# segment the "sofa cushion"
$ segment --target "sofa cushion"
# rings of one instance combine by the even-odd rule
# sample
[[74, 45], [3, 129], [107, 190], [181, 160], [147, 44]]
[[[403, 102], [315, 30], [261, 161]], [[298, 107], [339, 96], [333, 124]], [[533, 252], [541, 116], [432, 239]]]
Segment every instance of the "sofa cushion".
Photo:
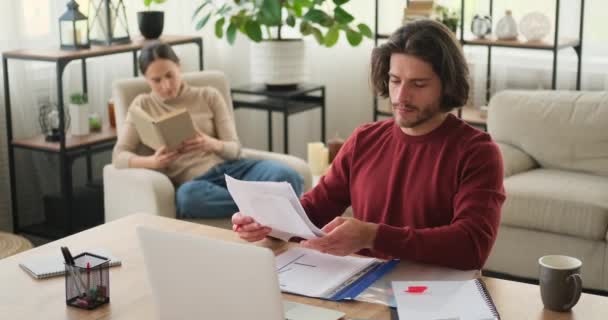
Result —
[[545, 169], [535, 169], [506, 178], [504, 182], [507, 195], [502, 211], [502, 223], [507, 225], [568, 235], [586, 239], [599, 240], [605, 239], [608, 228], [608, 177], [592, 175], [584, 173]]
[[504, 176], [508, 177], [518, 173], [530, 170], [539, 166], [529, 155], [525, 153], [520, 149], [514, 146], [504, 143], [497, 142], [497, 144], [501, 152], [503, 158]]
[[531, 156], [543, 167], [549, 169], [561, 169], [587, 172], [600, 175], [608, 176], [608, 116], [608, 92], [556, 91], [504, 91], [492, 97], [488, 111], [488, 129], [495, 141], [515, 146]]

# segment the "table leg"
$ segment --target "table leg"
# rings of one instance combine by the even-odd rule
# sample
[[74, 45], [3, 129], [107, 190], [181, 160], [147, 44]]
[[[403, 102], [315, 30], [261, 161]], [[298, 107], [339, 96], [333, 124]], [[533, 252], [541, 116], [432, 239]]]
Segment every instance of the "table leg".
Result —
[[7, 133], [9, 169], [10, 181], [11, 202], [13, 222], [13, 232], [18, 233], [20, 228], [19, 225], [19, 218], [18, 214], [16, 178], [14, 149], [12, 145], [12, 118], [11, 107], [10, 90], [8, 68], [8, 59], [3, 56], [3, 73], [4, 87], [5, 109], [6, 129]]
[[272, 131], [273, 133], [272, 116], [272, 111], [269, 110], [268, 113], [268, 145], [269, 151], [273, 152], [273, 142], [272, 140], [273, 136]]
[[283, 113], [284, 131], [284, 149], [283, 149], [285, 154], [289, 154], [289, 139], [288, 120], [288, 113], [286, 112]]
[[203, 52], [203, 45], [202, 38], [198, 38], [196, 41], [197, 47], [198, 45], [199, 65], [199, 70], [203, 70], [204, 69]]
[[325, 87], [323, 87], [322, 90], [322, 96], [321, 117], [321, 141], [325, 143], [326, 141], [326, 102]]
[[86, 95], [88, 91], [87, 78], [87, 74], [86, 59], [84, 58], [82, 58], [81, 65], [82, 81], [83, 93]]
[[138, 75], [138, 67], [137, 54], [137, 50], [135, 50], [132, 52], [133, 58], [133, 71], [134, 77], [137, 77]]
[[57, 87], [59, 119], [60, 141], [59, 161], [60, 173], [60, 187], [61, 193], [65, 206], [65, 228], [64, 232], [66, 236], [72, 233], [72, 204], [73, 200], [72, 191], [72, 179], [71, 160], [67, 155], [65, 143], [66, 138], [65, 129], [63, 86], [62, 77], [65, 68], [68, 62], [63, 61], [59, 61], [57, 64]]
[[91, 148], [86, 147], [86, 163], [87, 177], [87, 181], [89, 184], [91, 183], [93, 179], [92, 170], [92, 159]]

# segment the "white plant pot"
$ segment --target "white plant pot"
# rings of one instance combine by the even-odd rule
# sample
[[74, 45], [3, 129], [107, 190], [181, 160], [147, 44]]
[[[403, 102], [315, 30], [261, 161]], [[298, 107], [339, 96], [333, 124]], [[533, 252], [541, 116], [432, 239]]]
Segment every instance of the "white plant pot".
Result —
[[253, 43], [251, 50], [251, 76], [253, 82], [262, 83], [273, 86], [289, 86], [298, 84], [306, 81], [305, 54], [305, 46], [304, 41], [300, 39], [296, 40], [291, 39], [289, 40], [269, 40], [258, 43]]
[[79, 105], [69, 104], [69, 109], [71, 120], [71, 128], [70, 130], [72, 135], [86, 135], [90, 133], [88, 116], [89, 114], [89, 105], [87, 104], [83, 105]]

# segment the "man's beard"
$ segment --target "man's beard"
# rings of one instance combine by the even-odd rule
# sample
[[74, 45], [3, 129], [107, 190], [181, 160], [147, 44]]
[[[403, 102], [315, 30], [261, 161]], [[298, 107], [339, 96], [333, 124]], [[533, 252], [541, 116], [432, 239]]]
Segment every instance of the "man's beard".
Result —
[[398, 104], [393, 104], [393, 109], [395, 113], [396, 123], [402, 128], [414, 128], [423, 124], [427, 122], [435, 116], [439, 112], [434, 108], [427, 107], [425, 108], [420, 108], [416, 106], [409, 104], [404, 107], [417, 110], [415, 118], [411, 120], [405, 119], [399, 115]]

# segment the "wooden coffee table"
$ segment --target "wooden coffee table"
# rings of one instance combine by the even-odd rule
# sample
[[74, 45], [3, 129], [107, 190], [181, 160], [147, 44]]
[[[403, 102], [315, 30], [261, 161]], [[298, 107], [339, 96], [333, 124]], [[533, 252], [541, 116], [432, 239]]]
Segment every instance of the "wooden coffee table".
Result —
[[[0, 261], [0, 319], [151, 319], [156, 317], [149, 285], [146, 279], [144, 262], [135, 232], [135, 225], [148, 225], [159, 229], [234, 241], [240, 241], [232, 231], [162, 217], [143, 214], [139, 214], [126, 217], [9, 257]], [[18, 267], [18, 263], [32, 257], [53, 254], [60, 255], [60, 246], [68, 246], [74, 253], [93, 248], [103, 248], [109, 250], [123, 261], [123, 266], [111, 268], [110, 285], [111, 303], [92, 311], [86, 311], [66, 306], [64, 277], [59, 277], [43, 280], [35, 280]], [[567, 319], [606, 319], [608, 314], [608, 298], [584, 293], [576, 307], [570, 313], [556, 313], [543, 309], [538, 286], [490, 278], [484, 278], [503, 320], [548, 319], [554, 320]], [[363, 302], [334, 302], [284, 294], [285, 299], [338, 310], [345, 312], [348, 318], [375, 319], [391, 319], [389, 307]], [[294, 244], [273, 240], [264, 240], [254, 245], [263, 246], [279, 252]]]

